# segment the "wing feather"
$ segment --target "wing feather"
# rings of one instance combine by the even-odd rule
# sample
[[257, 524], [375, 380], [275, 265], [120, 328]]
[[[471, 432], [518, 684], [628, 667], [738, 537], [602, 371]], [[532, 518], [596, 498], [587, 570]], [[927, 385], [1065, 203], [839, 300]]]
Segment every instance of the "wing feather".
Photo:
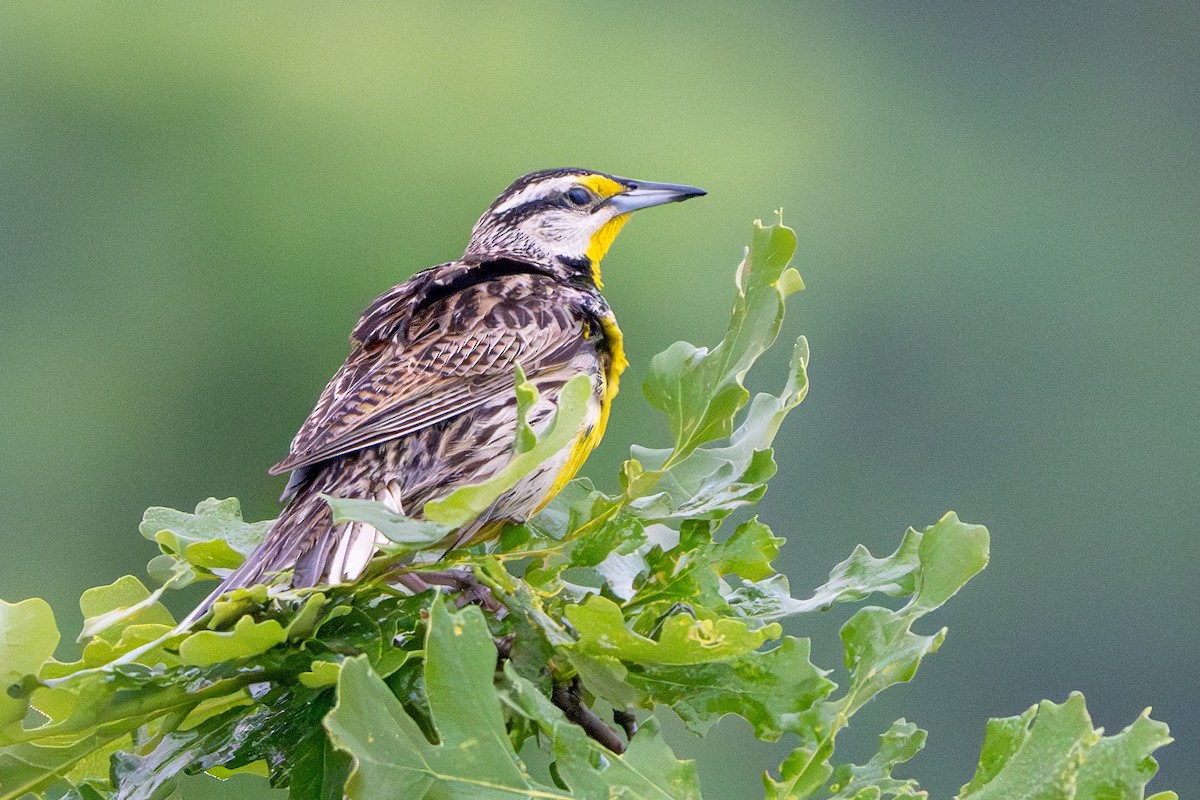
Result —
[[[585, 339], [585, 323], [578, 313], [564, 313], [562, 299], [529, 290], [529, 276], [507, 276], [504, 282], [519, 286], [498, 286], [464, 298], [457, 296], [445, 299], [419, 318], [412, 318], [411, 308], [404, 309], [407, 335], [356, 342], [349, 358], [323, 391], [322, 396], [293, 441], [288, 456], [270, 469], [271, 475], [308, 466], [405, 435], [472, 410], [500, 393], [513, 391], [517, 363], [531, 376], [567, 364]], [[497, 317], [518, 324], [497, 324]]]

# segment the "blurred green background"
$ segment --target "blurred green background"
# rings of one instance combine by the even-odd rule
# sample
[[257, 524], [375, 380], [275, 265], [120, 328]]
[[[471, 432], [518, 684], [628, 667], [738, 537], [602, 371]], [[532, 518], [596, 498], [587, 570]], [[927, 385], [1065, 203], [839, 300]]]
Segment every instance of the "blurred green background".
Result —
[[[633, 366], [606, 441], [585, 470], [607, 487], [630, 442], [662, 443], [664, 437], [637, 389], [649, 357], [678, 338], [713, 343], [724, 327], [733, 270], [752, 220], [780, 208], [798, 232], [806, 292], [796, 298], [788, 331], [810, 336], [812, 393], [780, 438], [780, 471], [761, 515], [791, 541], [785, 552], [794, 587], [812, 586], [858, 542], [890, 552], [906, 525], [931, 525], [947, 507], [993, 531], [993, 565], [934, 620], [951, 628], [947, 643], [917, 677], [858, 716], [844, 743], [854, 756], [901, 713], [931, 731], [929, 747], [905, 770], [945, 797], [970, 777], [986, 719], [1083, 689], [1098, 723], [1115, 732], [1151, 703], [1179, 741], [1161, 753], [1159, 786], [1195, 796], [1200, 707], [1196, 665], [1200, 431], [1200, 105], [1200, 7], [1195, 4], [759, 4], [752, 7], [615, 3], [505, 5], [502, 11], [392, 4], [5, 4], [0, 11], [0, 544], [0, 598], [49, 597], [69, 640], [80, 622], [75, 600], [83, 589], [141, 569], [154, 550], [135, 533], [144, 506], [190, 507], [208, 495], [241, 497], [249, 518], [273, 517], [282, 480], [265, 476], [345, 353], [348, 330], [371, 297], [423, 267], [458, 256], [474, 219], [512, 178], [538, 167], [572, 165], [707, 187], [709, 198], [638, 215], [606, 261], [607, 293], [626, 330]], [[672, 728], [681, 752], [695, 756], [712, 798], [761, 796], [759, 775], [784, 749], [752, 743], [747, 725], [728, 719], [703, 743]], [[818, 664], [836, 662], [836, 611], [813, 628]], [[239, 796], [247, 784], [207, 782], [189, 797]]]

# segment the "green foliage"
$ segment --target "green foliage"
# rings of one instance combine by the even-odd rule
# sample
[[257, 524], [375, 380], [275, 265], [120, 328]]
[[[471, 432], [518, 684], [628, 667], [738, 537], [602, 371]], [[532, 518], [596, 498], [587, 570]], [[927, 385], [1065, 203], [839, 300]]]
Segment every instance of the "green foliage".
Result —
[[1143, 798], [1145, 786], [1157, 769], [1151, 753], [1171, 741], [1165, 724], [1151, 720], [1146, 712], [1119, 734], [1106, 737], [1092, 726], [1082, 695], [1074, 693], [1061, 706], [1046, 700], [1016, 717], [989, 720], [978, 770], [972, 780], [961, 789], [963, 800], [1022, 797], [1032, 800], [1066, 797], [1124, 800]]
[[[765, 798], [866, 800], [927, 797], [915, 780], [892, 775], [922, 748], [927, 734], [903, 719], [881, 735], [877, 752], [862, 765], [838, 760], [835, 743], [856, 712], [880, 692], [914, 678], [923, 660], [941, 647], [947, 631], [925, 628], [924, 618], [950, 600], [988, 562], [988, 532], [949, 513], [928, 529], [906, 531], [894, 553], [877, 558], [861, 546], [831, 571], [828, 582], [799, 598], [772, 565], [784, 543], [758, 518], [729, 519], [761, 498], [776, 468], [770, 444], [785, 417], [806, 395], [807, 345], [798, 339], [781, 391], [749, 397], [744, 376], [780, 332], [786, 298], [803, 285], [788, 264], [796, 244], [790, 228], [758, 225], [737, 276], [737, 295], [727, 336], [711, 350], [680, 342], [654, 360], [645, 394], [666, 416], [673, 443], [666, 449], [634, 447], [615, 496], [575, 480], [534, 520], [506, 531], [497, 547], [452, 552], [436, 565], [399, 565], [472, 517], [577, 431], [588, 389], [586, 380], [568, 383], [554, 424], [540, 440], [524, 426], [511, 466], [488, 483], [463, 489], [425, 508], [426, 520], [407, 519], [374, 502], [329, 498], [337, 519], [374, 524], [393, 542], [356, 585], [305, 590], [253, 587], [232, 592], [194, 629], [179, 630], [158, 600], [164, 590], [235, 567], [262, 536], [269, 523], [245, 523], [235, 500], [205, 501], [191, 514], [151, 508], [140, 530], [163, 550], [149, 569], [163, 584], [153, 593], [131, 576], [84, 594], [83, 656], [72, 664], [51, 659], [59, 638], [50, 608], [37, 599], [0, 607], [0, 673], [8, 690], [0, 702], [0, 800], [27, 796], [156, 800], [170, 795], [180, 772], [258, 773], [298, 798], [699, 798], [695, 765], [675, 758], [652, 715], [660, 705], [673, 709], [693, 733], [704, 734], [726, 713], [743, 717], [764, 742], [787, 738], [793, 750], [763, 778]], [[978, 769], [962, 798], [1140, 798], [1156, 767], [1150, 753], [1169, 741], [1165, 726], [1144, 715], [1122, 733], [1107, 738], [1092, 727], [1080, 695], [1059, 706], [1046, 702], [1017, 717], [990, 722]], [[861, 605], [841, 628], [842, 666], [836, 682], [811, 660], [809, 639], [784, 635], [779, 620], [874, 598], [897, 598], [888, 605]], [[472, 575], [500, 610], [456, 609], [436, 591], [410, 596], [390, 586], [397, 573], [449, 569]], [[595, 712], [640, 713], [640, 730], [626, 746]], [[522, 410], [535, 399], [518, 377]]]
[[213, 578], [212, 569], [234, 569], [254, 548], [270, 527], [270, 522], [247, 523], [243, 521], [239, 501], [234, 498], [219, 500], [211, 498], [198, 504], [194, 514], [167, 508], [156, 507], [147, 510], [138, 531], [145, 537], [158, 544], [163, 553], [148, 564], [149, 575], [164, 583], [170, 582], [177, 586], [183, 586], [199, 578]]
[[[501, 676], [496, 675], [497, 651], [482, 613], [474, 606], [457, 613], [448, 611], [444, 602], [434, 600], [430, 610], [423, 675], [436, 743], [430, 743], [419, 724], [406, 712], [392, 690], [361, 655], [344, 663], [337, 689], [338, 703], [323, 721], [335, 747], [349, 754], [353, 764], [345, 793], [354, 800], [388, 800], [395, 797], [424, 797], [436, 783], [436, 796], [493, 798], [512, 797], [566, 798], [573, 797], [609, 797], [611, 790], [620, 790], [625, 798], [699, 797], [699, 788], [691, 766], [675, 761], [652, 726], [640, 732], [636, 747], [620, 757], [606, 750], [564, 719], [562, 712], [509, 664]], [[506, 712], [540, 729], [551, 748], [562, 756], [556, 774], [566, 788], [531, 780], [506, 729]]]

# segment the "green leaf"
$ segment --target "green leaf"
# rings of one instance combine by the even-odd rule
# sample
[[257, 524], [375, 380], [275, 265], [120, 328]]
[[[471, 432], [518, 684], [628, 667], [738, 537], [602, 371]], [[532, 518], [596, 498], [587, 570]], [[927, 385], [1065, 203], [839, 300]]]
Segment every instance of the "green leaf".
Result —
[[662, 738], [657, 720], [650, 718], [643, 724], [623, 755], [618, 757], [589, 738], [580, 727], [567, 721], [563, 714], [533, 684], [517, 675], [510, 665], [505, 667], [505, 682], [501, 688], [501, 698], [509, 708], [536, 724], [551, 739], [555, 772], [571, 789], [571, 796], [585, 800], [603, 800], [607, 798], [619, 798], [631, 800], [700, 800], [700, 789], [693, 762], [677, 760]]
[[1158, 768], [1150, 753], [1172, 741], [1165, 724], [1150, 719], [1146, 711], [1130, 726], [1116, 736], [1102, 737], [1102, 731], [1094, 729], [1082, 695], [1074, 692], [1063, 705], [1043, 701], [1020, 716], [989, 721], [976, 774], [961, 790], [963, 800], [1021, 797], [1035, 800], [1142, 800], [1146, 784]]
[[626, 627], [621, 607], [606, 598], [594, 595], [581, 605], [570, 605], [565, 608], [565, 616], [579, 634], [578, 649], [591, 655], [610, 656], [624, 661], [652, 664], [697, 664], [739, 656], [757, 649], [766, 641], [780, 637], [781, 629], [776, 623], [753, 630], [743, 622], [731, 618], [708, 619], [695, 617], [681, 611], [670, 616], [663, 621], [657, 640], [633, 632]]
[[[554, 591], [559, 586], [554, 582], [564, 571], [598, 567], [608, 559], [633, 553], [647, 541], [643, 524], [635, 519], [623, 516], [587, 535], [574, 538], [566, 542], [548, 545], [549, 552], [542, 557], [540, 563], [532, 564], [525, 572], [524, 579], [533, 585], [546, 590]], [[593, 568], [589, 573], [604, 576], [604, 571]]]
[[[221, 500], [210, 498], [198, 503], [194, 515], [168, 508], [154, 507], [147, 509], [139, 528], [142, 536], [158, 543], [163, 552], [184, 567], [195, 567], [201, 571], [185, 570], [186, 576], [176, 582], [177, 587], [186, 585], [199, 576], [209, 576], [214, 568], [236, 568], [257, 546], [269, 530], [274, 521], [248, 523], [243, 520], [237, 498]], [[159, 557], [151, 562], [150, 572], [158, 576], [171, 574]]]
[[832, 745], [822, 743], [821, 747], [817, 748], [804, 745], [796, 748], [785, 758], [780, 767], [780, 778], [777, 782], [768, 774], [762, 775], [766, 800], [803, 800], [810, 797], [826, 783], [834, 771], [827, 761], [832, 750]]
[[0, 800], [16, 800], [39, 794], [53, 785], [72, 770], [77, 764], [118, 739], [127, 735], [128, 730], [121, 726], [109, 726], [67, 743], [48, 745], [21, 743], [0, 748]]
[[201, 630], [187, 637], [179, 646], [179, 655], [182, 663], [203, 666], [252, 657], [263, 653], [287, 639], [286, 631], [279, 621], [271, 619], [259, 623], [248, 615], [240, 618], [232, 630], [226, 631]]
[[284, 680], [278, 682], [252, 706], [247, 707], [241, 720], [234, 718], [225, 726], [230, 744], [219, 759], [200, 752], [188, 770], [204, 769], [210, 772], [218, 765], [237, 770], [260, 770], [266, 765], [272, 786], [289, 786], [291, 797], [306, 800], [341, 800], [350, 760], [343, 754], [331, 749], [321, 721], [333, 705], [333, 692], [327, 689], [314, 690]]
[[84, 648], [81, 666], [90, 668], [109, 664], [132, 651], [152, 642], [159, 642], [157, 646], [141, 654], [134, 662], [147, 665], [162, 664], [172, 665], [179, 663], [178, 658], [169, 652], [169, 648], [176, 647], [185, 634], [181, 633], [176, 636], [170, 635], [174, 629], [174, 624], [155, 624], [128, 625], [122, 628], [120, 638], [115, 642], [99, 637], [93, 638]]
[[[674, 759], [652, 722], [638, 734], [626, 755], [619, 757], [599, 746], [565, 718], [536, 687], [508, 666], [499, 698], [493, 684], [497, 656], [484, 617], [475, 606], [453, 613], [437, 600], [430, 609], [430, 623], [426, 640], [425, 685], [438, 743], [431, 743], [393, 694], [361, 657], [345, 662], [339, 682], [337, 704], [324, 720], [334, 746], [350, 755], [354, 763], [345, 790], [350, 800], [381, 800], [394, 798], [434, 796], [448, 800], [500, 798], [655, 798], [698, 798], [694, 767]], [[571, 787], [569, 791], [537, 782], [528, 775], [508, 738], [501, 703], [542, 729], [551, 740], [557, 759], [557, 775]]]
[[[689, 519], [721, 519], [737, 508], [758, 501], [766, 490], [766, 483], [776, 472], [771, 445], [784, 419], [804, 398], [807, 392], [808, 345], [803, 336], [795, 344], [787, 380], [780, 396], [762, 393], [755, 396], [745, 417], [724, 446], [698, 447], [687, 452], [672, 449], [652, 450], [635, 446], [631, 450], [633, 459], [626, 463], [626, 493], [631, 511], [646, 520]], [[651, 485], [657, 493], [653, 495], [644, 494]]]
[[953, 512], [948, 512], [934, 525], [924, 531], [920, 544], [921, 567], [917, 592], [912, 604], [926, 611], [935, 609], [947, 602], [972, 577], [985, 567], [989, 558], [989, 533], [983, 526], [962, 523]]
[[116, 800], [155, 800], [168, 797], [176, 787], [174, 781], [175, 776], [194, 763], [206, 761], [227, 761], [240, 743], [236, 721], [243, 720], [241, 736], [249, 735], [254, 726], [245, 721], [246, 712], [235, 708], [208, 720], [193, 729], [172, 731], [145, 755], [119, 753], [114, 756], [112, 768], [117, 790]]
[[[714, 563], [713, 552], [722, 546], [712, 542], [712, 524], [702, 520], [690, 520], [683, 523], [678, 534], [662, 526], [651, 527], [646, 535], [654, 534], [659, 543], [625, 565], [638, 571], [631, 581], [632, 596], [626, 604], [626, 612], [635, 612], [644, 619], [670, 613], [672, 608], [704, 606], [723, 613], [727, 608], [722, 584]], [[664, 551], [671, 538], [677, 538], [677, 544]], [[609, 570], [606, 574], [611, 579], [618, 577]], [[756, 619], [752, 627], [762, 627]]]
[[728, 598], [731, 605], [747, 617], [770, 619], [824, 610], [837, 603], [856, 602], [878, 593], [893, 596], [912, 596], [911, 609], [920, 614], [928, 613], [943, 604], [988, 563], [989, 536], [985, 527], [961, 522], [953, 512], [948, 512], [939, 522], [921, 532], [909, 528], [895, 552], [886, 557], [876, 558], [862, 545], [857, 546], [849, 558], [834, 567], [827, 582], [804, 601], [792, 597], [785, 575], [773, 575], [760, 582], [748, 582], [732, 591]]
[[534, 785], [522, 774], [506, 732], [503, 717], [492, 684], [497, 655], [481, 613], [475, 606], [453, 615], [440, 601], [433, 604], [426, 646], [426, 681], [430, 707], [440, 742], [432, 745], [386, 685], [362, 657], [346, 661], [338, 683], [337, 704], [323, 722], [335, 747], [349, 754], [354, 763], [345, 790], [350, 800], [391, 800], [397, 797], [423, 797], [436, 782], [443, 798], [526, 797], [570, 797], [559, 791], [533, 793]]
[[1167, 724], [1149, 718], [1150, 709], [1146, 709], [1133, 723], [1118, 734], [1101, 738], [1090, 750], [1079, 772], [1076, 787], [1076, 800], [1141, 800], [1146, 785], [1157, 772], [1157, 763], [1151, 755], [1154, 751], [1172, 742]]
[[319, 747], [312, 748], [313, 752], [304, 758], [295, 758], [290, 783], [290, 800], [343, 800], [345, 784], [349, 776], [351, 762], [346, 754], [335, 749], [326, 737], [322, 737]]
[[724, 714], [738, 714], [752, 724], [757, 737], [765, 741], [775, 741], [785, 732], [793, 729], [796, 718], [833, 689], [835, 685], [825, 677], [826, 672], [817, 668], [809, 661], [810, 641], [786, 636], [777, 648], [764, 652], [752, 652], [728, 659], [679, 666], [654, 664], [639, 665], [629, 670], [625, 680], [640, 691], [650, 703], [643, 702], [648, 708], [653, 703], [669, 704], [693, 732], [703, 736]]
[[427, 547], [435, 545], [454, 529], [453, 525], [411, 518], [393, 511], [380, 501], [324, 496], [332, 510], [335, 523], [354, 521], [369, 523], [394, 543], [403, 546], [397, 549], [406, 552], [416, 552]]
[[906, 531], [896, 551], [886, 557], [876, 558], [862, 545], [857, 546], [849, 558], [834, 567], [827, 582], [816, 590], [811, 597], [791, 608], [791, 614], [827, 609], [838, 602], [856, 602], [877, 593], [893, 596], [906, 596], [915, 593], [916, 574], [922, 568], [919, 551], [922, 534], [911, 528]]
[[913, 758], [924, 746], [927, 736], [927, 732], [902, 719], [895, 722], [888, 731], [880, 736], [880, 749], [867, 764], [861, 766], [847, 765], [836, 768], [830, 790], [834, 793], [829, 800], [855, 800], [884, 797], [899, 798], [927, 798], [927, 793], [921, 792], [915, 780], [893, 778], [891, 772], [896, 766]]
[[792, 596], [788, 577], [782, 574], [777, 574], [760, 581], [747, 581], [726, 593], [726, 599], [732, 611], [748, 619], [775, 621], [793, 614], [816, 609], [821, 606], [812, 607]]
[[772, 452], [769, 448], [749, 452], [747, 460], [741, 461], [741, 452], [729, 452], [735, 448], [699, 448], [680, 463], [669, 469], [661, 470], [655, 465], [663, 464], [671, 457], [673, 450], [647, 450], [635, 447], [632, 451], [638, 462], [661, 476], [655, 485], [656, 494], [635, 498], [629, 504], [630, 511], [645, 521], [660, 521], [694, 519], [723, 519], [736, 509], [756, 502], [765, 494], [767, 481], [777, 472]]
[[239, 692], [203, 701], [181, 723], [165, 727], [157, 737], [139, 736], [132, 751], [117, 753], [112, 760], [111, 771], [117, 800], [148, 800], [175, 796], [175, 778], [182, 772], [207, 771], [222, 778], [241, 773], [271, 777], [272, 783], [286, 785], [299, 765], [310, 756], [312, 731], [323, 741], [319, 719], [329, 706], [319, 694], [289, 686], [275, 686], [255, 704], [248, 692]]
[[774, 536], [769, 528], [755, 517], [739, 526], [729, 539], [712, 547], [709, 552], [709, 557], [715, 571], [720, 575], [735, 574], [749, 580], [759, 580], [775, 574], [771, 564], [778, 555], [780, 547], [786, 540]]
[[795, 232], [781, 224], [766, 226], [757, 221], [753, 226], [751, 243], [738, 270], [736, 299], [729, 327], [724, 340], [710, 351], [681, 341], [654, 358], [644, 384], [644, 392], [651, 405], [666, 413], [674, 439], [674, 460], [681, 460], [702, 444], [731, 434], [733, 418], [750, 397], [742, 382], [751, 365], [776, 340], [783, 317], [785, 297], [803, 286], [798, 275], [787, 267], [796, 246]]
[[161, 592], [152, 594], [136, 577], [127, 575], [108, 585], [85, 590], [80, 600], [80, 608], [85, 618], [79, 641], [98, 635], [106, 641], [113, 643], [120, 639], [123, 630], [126, 626], [143, 624], [173, 626], [175, 621], [169, 611], [158, 600]]
[[[986, 782], [974, 780], [961, 790], [961, 797], [982, 800], [1020, 796], [1035, 800], [1072, 800], [1077, 772], [1087, 753], [1100, 738], [1100, 733], [1094, 730], [1087, 713], [1082, 695], [1074, 694], [1061, 706], [1045, 700], [1038, 707], [1027, 736], [1022, 737], [1015, 751], [1004, 753], [995, 752], [996, 743], [985, 740], [981, 762], [986, 759], [998, 768]], [[1005, 738], [1000, 744], [1009, 748], [1014, 741]]]
[[539, 394], [535, 386], [529, 382], [519, 363], [515, 368], [515, 379], [517, 410], [517, 422], [515, 452], [519, 454], [531, 450], [536, 443], [537, 436], [528, 422], [528, 414], [539, 398]]
[[567, 484], [532, 521], [532, 527], [552, 540], [562, 540], [570, 533], [582, 525], [600, 516], [608, 505], [612, 505], [613, 499], [596, 489], [592, 481], [586, 478], [576, 478]]
[[1014, 754], [1022, 748], [1030, 733], [1030, 727], [1038, 708], [1035, 704], [1020, 715], [1010, 717], [989, 719], [986, 725], [985, 735], [978, 767], [970, 783], [962, 787], [961, 792], [965, 793], [979, 788], [991, 781], [1000, 771]]
[[589, 692], [611, 703], [616, 708], [626, 708], [636, 706], [649, 708], [653, 702], [645, 686], [636, 687], [630, 682], [629, 671], [621, 661], [611, 656], [601, 656], [591, 655], [575, 649], [566, 653], [567, 660], [576, 671]]
[[[849, 718], [879, 693], [892, 686], [912, 679], [924, 657], [936, 651], [945, 640], [945, 628], [930, 636], [913, 633], [913, 625], [960, 589], [987, 561], [988, 534], [984, 528], [962, 524], [951, 512], [923, 532], [909, 530], [894, 554], [877, 560], [859, 546], [848, 560], [834, 568], [829, 581], [808, 601], [800, 602], [786, 596], [786, 587], [773, 580], [752, 585], [758, 594], [731, 598], [731, 606], [744, 611], [757, 606], [769, 612], [792, 613], [815, 610], [835, 602], [861, 599], [874, 592], [911, 595], [909, 602], [898, 611], [868, 606], [857, 611], [841, 629], [845, 666], [851, 675], [843, 695], [818, 704], [801, 716], [793, 730], [800, 735], [802, 744], [781, 763], [779, 781], [766, 774], [763, 782], [770, 800], [800, 800], [814, 796], [835, 772], [831, 762], [837, 734], [848, 725]], [[879, 797], [880, 786], [864, 786], [865, 798]], [[913, 787], [898, 787], [896, 797], [912, 796]], [[842, 767], [840, 777], [849, 780], [848, 767]], [[764, 586], [776, 595], [767, 598]]]
[[881, 608], [867, 607], [856, 612], [841, 630], [846, 666], [853, 674], [852, 683], [854, 700], [849, 709], [855, 710], [884, 689], [895, 684], [911, 680], [923, 658], [937, 650], [945, 639], [945, 628], [931, 636], [916, 635], [910, 629], [913, 621], [911, 617]]
[[515, 453], [507, 465], [486, 481], [457, 489], [444, 498], [426, 503], [422, 513], [426, 519], [457, 528], [474, 520], [498, 498], [511, 489], [523, 478], [552, 456], [567, 448], [579, 435], [592, 395], [591, 380], [587, 375], [577, 375], [567, 382], [560, 391], [556, 412], [544, 433], [534, 445], [523, 451]]
[[317, 660], [312, 662], [312, 669], [299, 674], [298, 678], [303, 685], [309, 688], [319, 688], [336, 685], [342, 668], [342, 663], [327, 661]]
[[525, 782], [515, 764], [503, 717], [492, 682], [497, 662], [496, 651], [486, 622], [479, 608], [473, 606], [452, 614], [438, 598], [430, 609], [431, 619], [425, 647], [426, 656], [425, 679], [429, 705], [444, 747], [442, 752], [454, 759], [456, 767], [470, 774], [498, 781], [507, 786], [519, 786]]
[[38, 673], [44, 663], [52, 656], [60, 638], [52, 609], [43, 599], [34, 598], [13, 604], [0, 600], [0, 687], [5, 691], [0, 691], [0, 727], [19, 721], [24, 717], [28, 708], [28, 702], [21, 692], [15, 696], [10, 687]]

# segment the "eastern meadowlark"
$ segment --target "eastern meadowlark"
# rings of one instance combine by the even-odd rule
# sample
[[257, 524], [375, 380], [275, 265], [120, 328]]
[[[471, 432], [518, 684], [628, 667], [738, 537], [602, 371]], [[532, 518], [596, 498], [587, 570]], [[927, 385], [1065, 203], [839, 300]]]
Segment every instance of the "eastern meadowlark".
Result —
[[535, 432], [544, 429], [554, 415], [559, 392], [568, 380], [581, 373], [590, 376], [594, 395], [574, 443], [541, 465], [473, 522], [447, 537], [445, 548], [467, 545], [497, 534], [503, 523], [526, 521], [570, 480], [601, 438], [626, 360], [616, 319], [601, 293], [600, 262], [632, 211], [706, 194], [694, 187], [632, 180], [573, 167], [533, 172], [512, 183], [477, 221], [462, 258], [422, 271], [375, 299], [352, 330], [350, 355], [330, 382], [292, 442], [289, 455], [269, 471], [274, 474], [290, 471], [282, 513], [261, 545], [189, 618], [195, 620], [220, 593], [275, 579], [300, 587], [354, 581], [363, 571], [383, 539], [376, 529], [362, 522], [336, 524], [322, 495], [380, 500], [395, 511], [419, 518], [424, 504], [461, 486], [483, 481], [505, 465], [514, 451], [517, 415], [514, 381], [518, 364], [540, 394], [527, 419]]

